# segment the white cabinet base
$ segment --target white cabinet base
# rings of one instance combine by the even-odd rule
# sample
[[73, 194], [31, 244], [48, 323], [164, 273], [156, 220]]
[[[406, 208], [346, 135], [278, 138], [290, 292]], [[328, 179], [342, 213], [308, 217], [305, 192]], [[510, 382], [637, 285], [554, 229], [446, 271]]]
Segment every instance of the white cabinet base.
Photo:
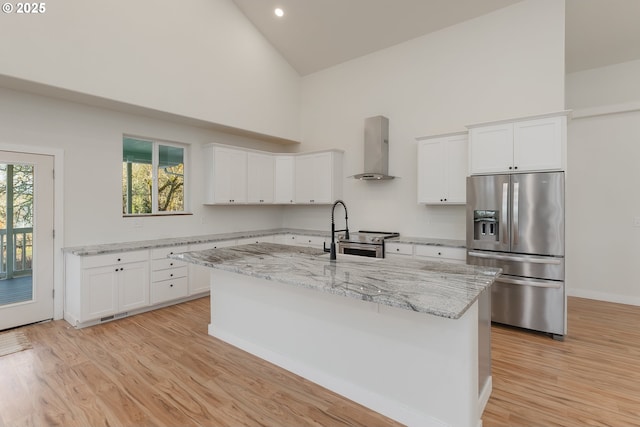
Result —
[[474, 303], [460, 319], [454, 320], [314, 291], [263, 279], [246, 276], [220, 270], [212, 270], [211, 322], [209, 334], [316, 383], [380, 413], [408, 425], [479, 426], [483, 402], [490, 392], [487, 388], [479, 398], [478, 381], [478, 304]]
[[118, 313], [89, 321], [82, 322], [75, 316], [71, 313], [67, 312], [64, 313], [64, 320], [73, 326], [78, 329], [93, 326], [115, 320], [166, 307], [207, 296], [209, 293], [208, 291], [203, 293], [169, 301], [133, 310]]

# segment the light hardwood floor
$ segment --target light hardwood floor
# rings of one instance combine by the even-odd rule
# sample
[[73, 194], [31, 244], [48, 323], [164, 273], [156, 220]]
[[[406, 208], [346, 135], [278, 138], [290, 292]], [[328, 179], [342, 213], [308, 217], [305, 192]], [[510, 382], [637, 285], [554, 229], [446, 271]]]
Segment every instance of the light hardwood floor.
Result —
[[[213, 425], [324, 426], [345, 425], [384, 426], [397, 424], [337, 395], [215, 339], [207, 335], [209, 300], [205, 298], [78, 331], [62, 320], [21, 328], [32, 341], [33, 349], [0, 358], [0, 426], [23, 426]], [[492, 332], [493, 369], [493, 393], [483, 417], [483, 426], [640, 426], [640, 308], [569, 297], [569, 335], [564, 342], [553, 341], [547, 336], [494, 325]]]
[[564, 342], [554, 341], [547, 336], [494, 325], [492, 329], [492, 359], [493, 391], [483, 416], [483, 427], [508, 426], [640, 426], [640, 307], [569, 297], [568, 302], [568, 334]]

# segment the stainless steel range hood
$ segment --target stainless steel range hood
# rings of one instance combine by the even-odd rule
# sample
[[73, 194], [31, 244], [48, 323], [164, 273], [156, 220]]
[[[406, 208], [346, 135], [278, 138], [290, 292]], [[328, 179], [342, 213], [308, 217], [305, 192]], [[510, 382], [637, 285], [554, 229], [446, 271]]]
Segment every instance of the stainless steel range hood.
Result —
[[383, 116], [376, 116], [365, 119], [364, 140], [364, 173], [354, 175], [353, 178], [364, 180], [388, 180], [396, 177], [388, 175], [388, 166], [389, 146], [388, 142], [389, 136], [389, 119]]

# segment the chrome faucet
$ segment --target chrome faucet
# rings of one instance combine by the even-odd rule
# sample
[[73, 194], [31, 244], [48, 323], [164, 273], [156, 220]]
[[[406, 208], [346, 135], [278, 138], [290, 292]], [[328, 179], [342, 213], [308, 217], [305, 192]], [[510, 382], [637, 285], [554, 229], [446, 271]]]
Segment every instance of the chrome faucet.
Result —
[[[349, 239], [348, 221], [348, 217], [347, 210], [345, 203], [341, 200], [336, 200], [332, 206], [331, 215], [331, 233], [330, 256], [330, 260], [336, 260], [337, 256], [336, 255], [335, 232], [345, 231], [345, 239]], [[341, 230], [335, 230], [334, 213], [335, 209], [338, 204], [340, 204], [344, 207], [345, 213], [345, 229]]]

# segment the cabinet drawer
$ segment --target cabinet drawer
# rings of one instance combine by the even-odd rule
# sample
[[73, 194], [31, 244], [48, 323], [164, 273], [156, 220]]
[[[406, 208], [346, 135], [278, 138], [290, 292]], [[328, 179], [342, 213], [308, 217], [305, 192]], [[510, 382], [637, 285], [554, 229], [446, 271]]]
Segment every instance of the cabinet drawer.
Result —
[[415, 256], [438, 258], [449, 260], [466, 261], [466, 248], [456, 248], [439, 246], [423, 245], [416, 245], [415, 250]]
[[151, 276], [151, 280], [153, 283], [155, 282], [186, 277], [187, 277], [188, 268], [185, 264], [184, 266], [172, 268], [171, 269], [156, 271], [152, 271]]
[[83, 268], [89, 268], [109, 266], [135, 262], [147, 261], [150, 253], [146, 250], [141, 251], [135, 251], [114, 253], [110, 254], [86, 256], [82, 258], [82, 264]]
[[389, 255], [393, 254], [408, 255], [413, 255], [413, 245], [404, 243], [385, 243], [385, 255], [389, 254]]
[[150, 298], [151, 304], [155, 304], [185, 297], [188, 295], [188, 280], [185, 276], [174, 280], [168, 280], [151, 284], [150, 293]]
[[180, 246], [166, 247], [160, 248], [156, 248], [151, 250], [151, 259], [166, 259], [170, 255], [175, 253], [179, 253], [188, 251], [188, 247], [184, 245]]
[[184, 266], [188, 265], [184, 262], [173, 259], [165, 258], [167, 259], [156, 259], [151, 262], [151, 270], [154, 271], [170, 269]]
[[274, 242], [274, 238], [273, 234], [268, 236], [262, 236], [250, 238], [246, 238], [238, 239], [237, 242], [238, 245], [250, 244], [264, 242]]
[[193, 244], [189, 246], [189, 251], [198, 251], [211, 249], [227, 247], [236, 246], [237, 244], [236, 240], [222, 240], [220, 241], [216, 241], [204, 243]]
[[295, 245], [322, 248], [325, 242], [325, 238], [320, 236], [296, 235], [293, 241]]

